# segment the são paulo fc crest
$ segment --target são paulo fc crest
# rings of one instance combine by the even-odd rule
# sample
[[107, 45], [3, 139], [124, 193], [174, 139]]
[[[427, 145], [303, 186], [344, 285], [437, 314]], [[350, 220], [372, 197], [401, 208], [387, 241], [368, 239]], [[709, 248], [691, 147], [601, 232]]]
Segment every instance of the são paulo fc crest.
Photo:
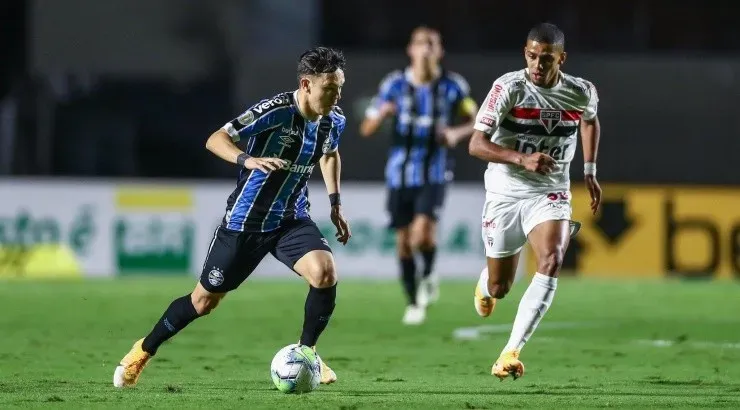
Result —
[[222, 273], [222, 272], [215, 268], [209, 272], [208, 275], [208, 281], [212, 286], [217, 287], [224, 283], [224, 277]]
[[560, 110], [546, 110], [542, 109], [544, 110], [540, 110], [540, 116], [539, 121], [544, 127], [548, 134], [552, 133], [555, 128], [560, 123], [562, 114]]

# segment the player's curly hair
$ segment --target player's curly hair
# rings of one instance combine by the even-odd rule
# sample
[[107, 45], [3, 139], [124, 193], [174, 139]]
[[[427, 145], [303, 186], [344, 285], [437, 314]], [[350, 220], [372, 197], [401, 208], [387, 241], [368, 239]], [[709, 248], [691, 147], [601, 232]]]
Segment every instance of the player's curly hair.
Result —
[[300, 56], [298, 64], [298, 80], [307, 75], [315, 75], [325, 73], [331, 73], [339, 69], [345, 69], [346, 60], [342, 52], [336, 49], [320, 46], [306, 51]]
[[545, 43], [553, 45], [558, 45], [564, 47], [565, 43], [565, 37], [563, 31], [554, 24], [550, 23], [541, 23], [530, 29], [526, 40], [536, 41], [541, 43]]

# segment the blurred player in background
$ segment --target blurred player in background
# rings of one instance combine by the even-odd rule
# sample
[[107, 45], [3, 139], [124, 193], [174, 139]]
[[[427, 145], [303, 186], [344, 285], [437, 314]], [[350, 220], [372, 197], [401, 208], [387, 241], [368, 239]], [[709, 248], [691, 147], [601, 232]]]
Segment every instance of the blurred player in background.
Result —
[[[329, 48], [319, 47], [303, 53], [298, 64], [299, 89], [261, 101], [211, 135], [205, 147], [219, 157], [241, 167], [235, 189], [227, 200], [226, 213], [211, 242], [199, 281], [192, 292], [173, 301], [148, 335], [135, 343], [132, 349], [121, 361], [114, 374], [114, 386], [119, 387], [135, 386], [144, 367], [164, 342], [172, 337], [194, 320], [211, 312], [229, 291], [236, 289], [252, 272], [266, 255], [270, 253], [306, 280], [310, 286], [306, 300], [303, 328], [299, 343], [315, 347], [317, 340], [327, 325], [335, 306], [337, 280], [333, 257], [328, 243], [308, 214], [307, 182], [315, 165], [319, 163], [331, 202], [331, 219], [337, 229], [337, 240], [345, 245], [351, 235], [349, 226], [342, 214], [339, 192], [340, 169], [339, 138], [345, 126], [345, 117], [337, 105], [345, 79], [344, 74], [345, 59], [341, 52]], [[336, 374], [321, 360], [321, 383], [330, 383], [336, 380]], [[234, 144], [242, 139], [246, 140], [246, 153]]]
[[596, 179], [596, 163], [600, 129], [597, 113], [598, 97], [594, 85], [588, 81], [561, 72], [560, 68], [566, 59], [563, 32], [555, 25], [544, 23], [530, 29], [524, 51], [527, 68], [503, 75], [495, 81], [476, 118], [475, 131], [469, 143], [470, 154], [489, 163], [485, 176], [486, 200], [483, 209], [482, 232], [487, 258], [487, 266], [481, 273], [475, 292], [475, 307], [480, 316], [486, 317], [491, 314], [497, 301], [509, 292], [515, 273], [520, 252], [525, 242], [529, 242], [535, 254], [538, 269], [520, 302], [509, 340], [492, 369], [492, 374], [502, 379], [510, 375], [516, 378], [522, 376], [525, 368], [519, 359], [521, 350], [552, 303], [563, 258], [569, 243], [571, 213], [569, 167], [574, 155], [580, 129], [585, 161], [584, 178], [591, 199], [590, 208], [595, 214], [601, 202], [601, 189]]
[[[411, 63], [407, 68], [390, 73], [381, 81], [379, 93], [367, 111], [360, 131], [362, 136], [369, 137], [377, 132], [385, 118], [394, 117], [391, 146], [385, 174], [389, 190], [387, 208], [390, 215], [390, 226], [396, 231], [397, 251], [401, 269], [401, 276], [408, 303], [402, 323], [413, 325], [422, 323], [426, 316], [426, 306], [438, 298], [438, 281], [432, 273], [436, 254], [436, 225], [444, 199], [448, 166], [450, 162], [448, 150], [471, 135], [477, 110], [476, 102], [469, 95], [469, 87], [465, 79], [458, 74], [444, 69], [440, 63], [444, 53], [439, 31], [428, 27], [417, 27], [412, 33], [407, 50]], [[421, 280], [417, 282], [418, 273], [415, 253], [422, 259]], [[453, 126], [457, 119], [462, 125]]]

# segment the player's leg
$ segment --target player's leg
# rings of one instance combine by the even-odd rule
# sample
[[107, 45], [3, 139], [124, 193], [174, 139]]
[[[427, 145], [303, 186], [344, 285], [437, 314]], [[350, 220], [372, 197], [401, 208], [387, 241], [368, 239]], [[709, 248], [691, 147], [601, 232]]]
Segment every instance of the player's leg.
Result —
[[501, 257], [487, 257], [486, 266], [481, 271], [475, 293], [474, 301], [477, 313], [482, 317], [490, 316], [495, 307], [496, 300], [502, 299], [507, 295], [511, 288], [515, 278], [520, 253], [518, 250], [515, 254]]
[[[274, 256], [305, 279], [310, 284], [304, 307], [304, 321], [299, 343], [315, 348], [319, 338], [327, 326], [334, 310], [336, 301], [337, 277], [334, 259], [327, 241], [313, 222], [309, 220], [299, 221], [292, 225], [283, 229], [273, 252]], [[327, 384], [336, 381], [336, 374], [321, 359], [321, 382]]]
[[423, 262], [422, 275], [419, 285], [417, 299], [419, 304], [423, 306], [436, 301], [439, 296], [438, 278], [433, 274], [434, 264], [437, 252], [437, 245], [436, 236], [439, 213], [444, 203], [445, 189], [445, 184], [430, 184], [421, 188], [415, 199], [414, 208], [415, 215], [411, 227], [411, 240], [412, 248], [419, 253]]
[[192, 292], [173, 300], [147, 336], [137, 341], [131, 350], [121, 361], [114, 373], [114, 386], [119, 387], [134, 386], [147, 363], [156, 354], [159, 347], [196, 319], [210, 313], [227, 293], [239, 286], [254, 269], [267, 252], [259, 243], [253, 243], [255, 235], [232, 231], [219, 227], [215, 233], [203, 266], [200, 279]]
[[474, 305], [477, 313], [483, 317], [489, 316], [493, 311], [497, 300], [505, 297], [510, 290], [515, 278], [520, 252], [526, 241], [526, 237], [519, 218], [519, 201], [505, 198], [488, 198], [485, 203], [483, 209], [481, 231], [486, 257], [486, 265], [480, 273], [479, 279], [474, 292]]
[[418, 287], [416, 265], [411, 244], [410, 227], [414, 214], [414, 204], [413, 200], [415, 193], [415, 188], [389, 189], [387, 209], [391, 218], [390, 227], [396, 231], [396, 249], [401, 273], [400, 277], [407, 300], [407, 306], [402, 320], [403, 324], [414, 325], [422, 323], [425, 318], [425, 310], [417, 304], [417, 293]]
[[417, 300], [417, 289], [416, 264], [411, 243], [410, 227], [406, 226], [395, 229], [396, 243], [396, 249], [401, 275], [400, 274], [401, 281], [407, 301], [408, 306], [415, 305]]
[[523, 212], [524, 227], [537, 262], [537, 271], [520, 301], [510, 337], [499, 358], [493, 368], [491, 373], [502, 379], [511, 374], [515, 379], [523, 374], [524, 369], [519, 357], [522, 348], [532, 335], [552, 303], [557, 285], [557, 279], [571, 235], [570, 206], [567, 199], [557, 202], [544, 196], [530, 201]]

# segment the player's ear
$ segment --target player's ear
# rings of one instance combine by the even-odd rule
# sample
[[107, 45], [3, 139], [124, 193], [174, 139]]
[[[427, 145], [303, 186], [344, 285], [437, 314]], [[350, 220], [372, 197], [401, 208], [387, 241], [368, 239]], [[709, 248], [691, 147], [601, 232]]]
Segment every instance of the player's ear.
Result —
[[567, 53], [564, 51], [560, 54], [559, 64], [562, 65], [565, 63], [567, 57]]
[[309, 76], [302, 76], [299, 83], [300, 89], [301, 89], [306, 92], [310, 92], [310, 79], [307, 77]]

